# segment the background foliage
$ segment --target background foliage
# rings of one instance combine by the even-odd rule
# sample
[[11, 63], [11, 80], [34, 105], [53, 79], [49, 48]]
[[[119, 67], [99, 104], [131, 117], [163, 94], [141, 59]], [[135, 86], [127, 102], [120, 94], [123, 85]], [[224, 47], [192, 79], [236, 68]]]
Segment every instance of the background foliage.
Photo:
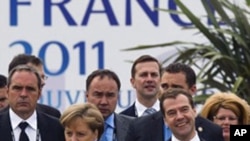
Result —
[[195, 97], [197, 102], [203, 102], [210, 93], [209, 89], [214, 89], [222, 91], [231, 91], [235, 93], [246, 100], [250, 103], [250, 31], [249, 16], [250, 14], [246, 5], [250, 5], [250, 0], [246, 0], [244, 6], [240, 6], [229, 0], [201, 0], [207, 16], [210, 18], [211, 26], [205, 26], [197, 16], [179, 0], [175, 0], [175, 1], [181, 11], [172, 11], [165, 9], [160, 9], [161, 11], [170, 12], [177, 14], [184, 14], [193, 24], [193, 26], [185, 27], [187, 29], [194, 30], [198, 30], [199, 36], [202, 35], [209, 41], [205, 43], [191, 42], [186, 42], [177, 40], [172, 42], [156, 44], [154, 45], [144, 45], [125, 49], [126, 51], [137, 50], [160, 47], [177, 47], [177, 53], [171, 55], [164, 60], [163, 63], [168, 63], [174, 59], [174, 62], [182, 62], [194, 66], [199, 70], [197, 76], [199, 83], [203, 84], [203, 87], [198, 91], [201, 91], [203, 95]]

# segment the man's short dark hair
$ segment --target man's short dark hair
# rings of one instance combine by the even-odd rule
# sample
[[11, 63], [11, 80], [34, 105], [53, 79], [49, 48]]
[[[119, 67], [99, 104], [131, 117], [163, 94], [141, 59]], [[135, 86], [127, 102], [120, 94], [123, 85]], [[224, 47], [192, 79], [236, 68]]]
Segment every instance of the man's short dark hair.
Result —
[[2, 88], [6, 86], [7, 84], [7, 77], [1, 74], [0, 75], [0, 88]]
[[93, 71], [88, 77], [86, 81], [86, 91], [90, 90], [89, 89], [89, 87], [94, 78], [99, 77], [102, 79], [103, 78], [107, 76], [107, 77], [111, 78], [116, 82], [118, 89], [119, 90], [120, 90], [121, 84], [119, 78], [116, 73], [110, 70], [106, 69], [100, 69]]
[[137, 64], [147, 62], [156, 62], [158, 64], [159, 68], [159, 72], [161, 75], [161, 65], [157, 59], [149, 55], [143, 55], [141, 56], [135, 60], [132, 66], [131, 71], [131, 77], [134, 78], [135, 77], [136, 69], [135, 68]]
[[189, 66], [185, 64], [181, 63], [171, 63], [171, 64], [167, 66], [167, 67], [163, 69], [163, 74], [164, 72], [173, 73], [184, 73], [186, 79], [186, 83], [187, 83], [189, 87], [191, 87], [196, 84], [196, 75], [193, 69]]
[[177, 99], [175, 98], [179, 95], [183, 95], [187, 97], [190, 105], [193, 108], [195, 108], [194, 103], [192, 96], [193, 95], [186, 90], [181, 88], [172, 88], [170, 89], [169, 89], [163, 92], [161, 97], [160, 98], [160, 109], [163, 115], [164, 116], [165, 116], [165, 112], [164, 108], [163, 103], [166, 99]]
[[13, 58], [9, 64], [8, 72], [9, 72], [15, 67], [19, 65], [24, 65], [30, 63], [36, 66], [43, 65], [43, 63], [41, 59], [33, 55], [23, 54], [19, 54], [17, 55]]
[[9, 87], [12, 82], [12, 78], [15, 72], [22, 71], [24, 71], [34, 73], [34, 74], [36, 77], [38, 82], [37, 83], [39, 89], [41, 89], [42, 85], [40, 84], [42, 83], [40, 77], [40, 76], [36, 70], [34, 68], [27, 65], [19, 65], [15, 67], [9, 72], [9, 75], [7, 81], [7, 87]]

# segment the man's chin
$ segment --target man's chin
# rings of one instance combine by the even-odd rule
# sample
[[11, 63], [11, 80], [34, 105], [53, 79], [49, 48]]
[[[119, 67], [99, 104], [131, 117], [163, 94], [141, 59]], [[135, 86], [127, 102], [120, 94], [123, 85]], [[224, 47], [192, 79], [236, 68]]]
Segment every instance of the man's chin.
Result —
[[102, 114], [104, 118], [104, 119], [108, 118], [111, 114], [112, 113], [102, 113]]
[[148, 94], [144, 94], [144, 96], [146, 99], [150, 99], [155, 98], [157, 94], [155, 93], [146, 93]]
[[17, 111], [17, 112], [25, 114], [26, 113], [27, 113], [31, 112], [30, 108], [26, 107], [20, 107], [16, 109]]

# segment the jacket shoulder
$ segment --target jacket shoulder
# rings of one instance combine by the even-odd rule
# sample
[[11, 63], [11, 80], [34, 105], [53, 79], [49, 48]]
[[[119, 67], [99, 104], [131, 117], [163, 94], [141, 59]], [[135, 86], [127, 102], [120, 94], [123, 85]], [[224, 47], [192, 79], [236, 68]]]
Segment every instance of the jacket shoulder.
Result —
[[61, 114], [60, 111], [53, 107], [47, 105], [41, 104], [38, 103], [37, 106], [37, 110], [46, 114], [53, 116], [57, 118], [60, 118]]

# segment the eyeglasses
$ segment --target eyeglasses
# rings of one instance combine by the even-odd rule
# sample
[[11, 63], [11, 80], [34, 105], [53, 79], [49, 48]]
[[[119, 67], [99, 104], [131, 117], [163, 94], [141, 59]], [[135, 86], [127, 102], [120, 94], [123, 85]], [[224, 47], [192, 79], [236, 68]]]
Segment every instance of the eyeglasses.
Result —
[[214, 119], [216, 119], [220, 121], [225, 121], [227, 118], [229, 121], [233, 121], [238, 120], [238, 117], [228, 116], [229, 117], [225, 116], [214, 116]]
[[48, 78], [48, 76], [44, 75], [42, 76], [41, 77], [42, 80], [47, 80]]

